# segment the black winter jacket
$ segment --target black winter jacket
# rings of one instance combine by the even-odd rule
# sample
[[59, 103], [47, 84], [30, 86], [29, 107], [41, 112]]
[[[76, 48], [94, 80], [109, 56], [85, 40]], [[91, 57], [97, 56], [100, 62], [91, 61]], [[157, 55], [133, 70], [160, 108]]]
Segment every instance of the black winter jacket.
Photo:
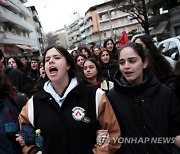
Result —
[[[100, 153], [102, 154], [115, 152], [121, 145], [110, 140], [110, 143], [103, 148], [97, 145], [96, 139], [97, 135], [97, 131], [100, 129], [107, 130], [111, 137], [120, 137], [120, 131], [117, 120], [108, 99], [103, 91], [91, 85], [80, 83], [75, 86], [77, 79], [72, 79], [67, 89], [62, 97], [57, 96], [57, 93], [53, 89], [49, 81], [46, 82], [43, 90], [34, 95], [23, 108], [19, 116], [21, 126], [30, 122], [34, 127], [36, 129], [41, 129], [41, 134], [44, 140], [43, 154], [83, 154]], [[29, 152], [29, 148], [25, 150], [26, 146], [22, 149]], [[63, 103], [59, 104], [63, 99]], [[74, 84], [75, 87], [71, 86]]]
[[112, 81], [113, 83], [113, 78], [115, 74], [118, 69], [118, 67], [114, 64], [113, 66], [113, 64], [109, 66], [103, 66], [103, 64], [100, 68], [101, 73], [104, 79], [109, 80], [107, 81]]
[[[180, 103], [170, 89], [164, 85], [159, 82], [154, 75], [146, 71], [144, 80], [141, 84], [137, 85], [129, 85], [125, 79], [121, 75], [119, 71], [115, 76], [115, 83], [114, 88], [109, 91], [108, 97], [113, 108], [121, 128], [122, 134], [122, 138], [136, 138], [136, 142], [131, 140], [132, 143], [124, 143], [118, 152], [118, 154], [146, 154], [144, 153], [153, 154], [171, 154], [171, 146], [168, 144], [162, 144], [160, 143], [152, 144], [151, 139], [158, 137], [169, 137], [173, 137], [180, 134]], [[136, 143], [141, 140], [137, 139], [144, 139], [147, 138], [151, 140], [150, 141]], [[170, 138], [170, 141], [173, 142], [173, 138]]]
[[[50, 94], [46, 93], [44, 90], [34, 96], [34, 122], [35, 128], [41, 128], [44, 139], [47, 143], [45, 143], [47, 149], [44, 149], [44, 152], [48, 154], [51, 153], [61, 153], [65, 154], [76, 153], [82, 154], [84, 150], [88, 154], [92, 153], [93, 147], [87, 147], [90, 145], [94, 145], [96, 142], [96, 131], [98, 128], [98, 124], [96, 119], [95, 104], [95, 96], [96, 88], [92, 87], [88, 89], [90, 93], [88, 93], [86, 88], [80, 89], [83, 87], [78, 86], [72, 91], [64, 102], [60, 109], [59, 106], [55, 101]], [[86, 112], [87, 119], [91, 120], [91, 122], [86, 121], [78, 122], [79, 121], [72, 118], [73, 112], [71, 108], [81, 106]], [[83, 127], [87, 129], [90, 131], [83, 131]], [[81, 136], [81, 140], [77, 140], [79, 136]], [[82, 139], [85, 137], [86, 141]], [[72, 95], [76, 95], [73, 98]], [[89, 112], [93, 110], [95, 112]], [[49, 125], [50, 122], [53, 125]], [[51, 126], [57, 126], [55, 128]], [[50, 134], [50, 132], [54, 132]], [[47, 113], [49, 114], [42, 114]], [[56, 151], [53, 150], [56, 149]], [[70, 139], [72, 140], [67, 140]]]

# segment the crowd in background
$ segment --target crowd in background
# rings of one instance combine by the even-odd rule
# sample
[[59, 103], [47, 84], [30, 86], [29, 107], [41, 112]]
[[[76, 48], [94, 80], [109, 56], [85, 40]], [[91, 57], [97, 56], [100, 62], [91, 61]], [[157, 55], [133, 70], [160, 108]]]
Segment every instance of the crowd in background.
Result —
[[[148, 61], [146, 68], [149, 71], [144, 74], [148, 74], [152, 78], [156, 77], [158, 81], [154, 81], [151, 86], [157, 82], [159, 86], [162, 84], [170, 89], [174, 94], [168, 97], [178, 97], [167, 102], [167, 106], [172, 108], [171, 112], [166, 113], [171, 119], [172, 125], [176, 124], [179, 125], [178, 120], [180, 120], [180, 114], [178, 100], [180, 101], [180, 97], [179, 93], [180, 87], [180, 61], [177, 61], [175, 68], [172, 68], [154, 44], [153, 39], [148, 35], [143, 35], [138, 37], [134, 40], [134, 44], [127, 44], [130, 46], [120, 46], [119, 42], [115, 42], [110, 38], [104, 41], [102, 46], [93, 43], [90, 47], [85, 45], [79, 46], [77, 50], [73, 50], [70, 54], [77, 68], [77, 73], [81, 80], [85, 80], [89, 84], [101, 89], [108, 97], [117, 117], [117, 120], [121, 129], [121, 124], [128, 123], [128, 117], [123, 118], [121, 113], [118, 110], [117, 100], [114, 100], [114, 96], [119, 101], [129, 101], [124, 98], [128, 97], [137, 98], [137, 94], [139, 99], [144, 93], [140, 89], [141, 86], [128, 88], [123, 89], [123, 86], [130, 86], [130, 83], [126, 83], [122, 77], [125, 76], [120, 69], [123, 64], [119, 56], [128, 56], [126, 55], [120, 55], [125, 49], [130, 48], [136, 51], [142, 60], [143, 64], [145, 63], [143, 57], [147, 57]], [[13, 135], [17, 134], [19, 130], [18, 120], [18, 116], [24, 105], [26, 105], [27, 100], [43, 89], [44, 85], [49, 79], [44, 68], [46, 61], [43, 57], [35, 57], [29, 58], [25, 56], [17, 57], [4, 57], [3, 52], [1, 50], [0, 52], [0, 111], [5, 118], [5, 112], [1, 109], [1, 105], [6, 102], [6, 107], [10, 114], [12, 109], [13, 116], [9, 118], [12, 122], [14, 126], [12, 130], [5, 130], [3, 138], [0, 136], [0, 141], [4, 147], [9, 146], [8, 150], [6, 150], [0, 145], [0, 153], [6, 152], [14, 154], [17, 153], [21, 153], [21, 148]], [[120, 153], [126, 153], [138, 150], [143, 151], [148, 150], [140, 145], [139, 147], [134, 148], [130, 146], [122, 146]], [[142, 49], [137, 48], [135, 43], [141, 44], [143, 49], [144, 55], [138, 51]], [[162, 147], [155, 149], [160, 153], [164, 153], [160, 150], [168, 151], [167, 148], [162, 146]], [[178, 126], [171, 135], [176, 136], [180, 131]], [[127, 136], [128, 131], [123, 129], [124, 125], [121, 130], [123, 135]], [[124, 127], [132, 127], [131, 122]], [[157, 97], [157, 101], [161, 101], [161, 97]], [[174, 102], [174, 107], [168, 104]], [[175, 112], [174, 111], [173, 107], [177, 108]], [[169, 113], [175, 114], [177, 115], [169, 115]], [[179, 149], [174, 149], [176, 153]], [[138, 91], [140, 93], [133, 94]], [[9, 140], [13, 142], [9, 144]], [[129, 62], [133, 63], [133, 60]], [[151, 113], [151, 110], [147, 111]], [[148, 119], [148, 114], [146, 118]]]
[[[79, 46], [77, 50], [72, 50], [71, 55], [74, 59], [77, 65], [79, 72], [84, 78], [89, 79], [94, 78], [96, 80], [92, 83], [100, 88], [99, 82], [105, 80], [113, 82], [113, 78], [115, 73], [118, 69], [119, 62], [118, 61], [118, 53], [120, 49], [119, 45], [117, 46], [112, 39], [107, 39], [102, 46], [98, 45], [94, 43], [89, 47], [85, 45]], [[32, 57], [30, 58], [26, 56], [19, 57], [8, 57], [8, 59], [4, 57], [4, 67], [5, 65], [4, 71], [8, 76], [8, 77], [16, 88], [18, 90], [26, 94], [29, 98], [32, 96], [34, 88], [37, 89], [37, 84], [38, 86], [40, 82], [45, 76], [45, 72], [43, 66], [42, 57]], [[149, 66], [153, 72], [160, 81], [168, 86], [177, 94], [178, 88], [179, 88], [179, 84], [178, 80], [180, 75], [179, 70], [179, 61], [174, 69], [168, 62], [160, 53], [154, 43], [152, 38], [147, 35], [137, 36], [134, 42], [139, 43], [144, 47], [144, 49], [148, 55], [149, 61]], [[89, 73], [86, 67], [84, 67], [84, 62], [88, 59], [94, 60], [95, 69], [97, 69], [97, 73], [93, 74]], [[88, 76], [90, 74], [93, 76]], [[102, 77], [95, 77], [100, 76]], [[176, 96], [179, 97], [179, 95]]]

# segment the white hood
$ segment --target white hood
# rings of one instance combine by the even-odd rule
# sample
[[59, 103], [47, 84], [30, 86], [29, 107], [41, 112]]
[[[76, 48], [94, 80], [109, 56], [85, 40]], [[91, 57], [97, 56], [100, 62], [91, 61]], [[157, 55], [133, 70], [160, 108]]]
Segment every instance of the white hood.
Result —
[[44, 89], [47, 93], [51, 94], [51, 95], [59, 105], [61, 107], [62, 104], [66, 97], [68, 93], [78, 85], [77, 79], [75, 78], [73, 78], [70, 83], [63, 96], [64, 97], [60, 97], [55, 91], [50, 80], [45, 83], [44, 85]]

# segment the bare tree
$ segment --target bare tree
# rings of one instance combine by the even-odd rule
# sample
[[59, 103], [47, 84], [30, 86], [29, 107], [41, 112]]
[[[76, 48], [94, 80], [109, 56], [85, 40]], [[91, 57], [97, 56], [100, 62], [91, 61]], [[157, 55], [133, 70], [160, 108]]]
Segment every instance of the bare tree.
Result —
[[132, 17], [132, 19], [136, 19], [143, 28], [146, 34], [149, 34], [149, 25], [147, 12], [147, 8], [146, 1], [148, 0], [112, 0], [113, 6], [118, 9], [129, 14], [130, 17]]
[[48, 46], [56, 45], [56, 44], [58, 40], [58, 36], [53, 34], [53, 32], [52, 34], [51, 32], [47, 34], [46, 37], [47, 42]]

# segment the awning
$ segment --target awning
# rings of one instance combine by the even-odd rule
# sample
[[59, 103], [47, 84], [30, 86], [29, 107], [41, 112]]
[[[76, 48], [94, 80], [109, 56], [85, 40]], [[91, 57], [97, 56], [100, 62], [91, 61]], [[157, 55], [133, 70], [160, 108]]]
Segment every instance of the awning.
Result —
[[15, 45], [18, 47], [25, 50], [32, 50], [32, 48], [26, 45]]
[[163, 32], [167, 25], [169, 21], [162, 21], [164, 22], [160, 22], [157, 26], [154, 26], [156, 27], [152, 29], [150, 33], [150, 35], [155, 35], [163, 33]]

